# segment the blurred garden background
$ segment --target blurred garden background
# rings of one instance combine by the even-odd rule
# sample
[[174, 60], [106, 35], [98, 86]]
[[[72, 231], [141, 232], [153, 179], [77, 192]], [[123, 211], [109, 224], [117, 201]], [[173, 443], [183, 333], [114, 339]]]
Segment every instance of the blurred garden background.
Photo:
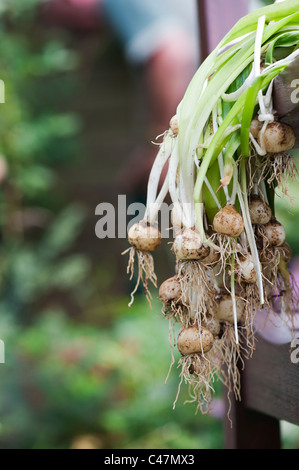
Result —
[[[0, 448], [159, 448], [214, 449], [223, 447], [223, 405], [220, 385], [216, 384], [216, 399], [212, 416], [195, 415], [195, 405], [185, 404], [188, 392], [183, 388], [175, 409], [173, 405], [179, 382], [178, 373], [174, 367], [165, 386], [171, 358], [168, 340], [168, 325], [162, 317], [156, 290], [152, 289], [154, 300], [151, 311], [142, 295], [137, 295], [134, 307], [128, 308], [131, 286], [126, 275], [126, 258], [120, 254], [128, 247], [125, 239], [98, 239], [95, 234], [95, 208], [101, 201], [116, 204], [118, 194], [123, 194], [121, 176], [127, 157], [147, 138], [147, 112], [139, 79], [139, 70], [128, 65], [120, 45], [108, 28], [98, 31], [84, 31], [50, 25], [40, 15], [40, 0], [0, 0], [0, 77], [5, 83], [6, 103], [0, 105], [0, 218], [1, 228], [0, 261], [0, 337], [5, 343], [5, 364], [0, 364]], [[285, 224], [294, 253], [299, 255], [296, 226], [299, 215], [299, 204], [295, 198], [292, 208], [288, 201], [281, 200], [280, 218]], [[162, 281], [173, 273], [174, 265], [168, 253], [169, 247], [166, 243], [156, 260], [158, 279]], [[299, 447], [299, 434], [293, 427], [283, 424], [284, 447]], [[144, 199], [144, 192], [129, 193], [128, 202]], [[299, 195], [298, 185], [291, 190]]]

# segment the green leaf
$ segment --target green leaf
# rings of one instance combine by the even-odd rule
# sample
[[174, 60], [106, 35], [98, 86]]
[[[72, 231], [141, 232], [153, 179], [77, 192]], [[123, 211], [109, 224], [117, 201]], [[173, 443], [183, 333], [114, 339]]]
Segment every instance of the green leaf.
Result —
[[282, 34], [278, 36], [270, 43], [266, 52], [265, 59], [265, 63], [268, 64], [272, 64], [274, 60], [274, 54], [275, 48], [282, 47], [286, 47], [295, 46], [298, 44], [299, 40], [299, 32], [297, 31], [293, 31]]
[[53, 171], [49, 168], [44, 166], [38, 165], [31, 165], [30, 167], [24, 168], [20, 171], [15, 181], [16, 185], [21, 189], [25, 196], [31, 198], [41, 194], [43, 192], [48, 191], [50, 187], [54, 184], [55, 180], [55, 175]]
[[49, 286], [55, 287], [63, 290], [64, 289], [74, 288], [83, 282], [89, 272], [90, 268], [90, 264], [86, 257], [82, 255], [75, 255], [67, 257], [68, 258], [57, 263], [51, 271], [49, 275]]
[[82, 205], [74, 204], [65, 209], [58, 215], [53, 223], [49, 228], [44, 238], [41, 243], [41, 253], [50, 258], [55, 257], [67, 250], [69, 250], [81, 231], [85, 216], [85, 211]]
[[241, 36], [256, 30], [259, 18], [264, 15], [266, 16], [268, 22], [273, 21], [277, 23], [281, 20], [285, 20], [287, 17], [286, 24], [298, 24], [299, 0], [288, 0], [281, 2], [257, 9], [239, 20], [236, 24], [220, 43], [219, 47], [222, 47]]
[[263, 77], [261, 76], [256, 78], [252, 85], [248, 89], [243, 111], [242, 115], [241, 126], [241, 152], [243, 157], [249, 157], [250, 153], [250, 142], [249, 138], [250, 132], [250, 125], [253, 117], [254, 111], [256, 105], [258, 94], [261, 88], [263, 81]]

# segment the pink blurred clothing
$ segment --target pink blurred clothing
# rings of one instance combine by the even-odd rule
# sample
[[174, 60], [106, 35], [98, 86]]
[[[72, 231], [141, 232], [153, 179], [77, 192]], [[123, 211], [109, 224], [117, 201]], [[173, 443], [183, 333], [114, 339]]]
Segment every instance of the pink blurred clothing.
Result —
[[100, 6], [102, 0], [48, 0], [42, 5], [41, 9], [43, 18], [48, 24], [53, 24], [72, 29], [85, 31], [98, 30], [101, 23]]
[[[292, 332], [292, 326], [282, 314], [273, 311], [270, 314], [264, 310], [257, 313], [255, 321], [255, 326], [259, 335], [272, 344], [286, 344], [291, 342], [295, 338], [299, 338], [299, 304], [298, 306], [298, 312], [295, 313], [293, 319], [293, 324], [294, 328]], [[291, 271], [298, 286], [299, 284], [299, 259], [295, 259], [291, 267]]]

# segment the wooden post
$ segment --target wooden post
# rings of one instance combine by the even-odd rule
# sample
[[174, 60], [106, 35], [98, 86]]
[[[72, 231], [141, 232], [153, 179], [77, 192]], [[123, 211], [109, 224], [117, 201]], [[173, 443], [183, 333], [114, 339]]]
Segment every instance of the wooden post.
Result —
[[[279, 421], [276, 417], [267, 415], [263, 411], [257, 411], [255, 402], [251, 403], [252, 409], [248, 405], [248, 396], [253, 395], [251, 374], [252, 368], [247, 365], [255, 367], [256, 360], [253, 358], [245, 362], [245, 369], [241, 371], [241, 401], [236, 401], [232, 392], [229, 398], [225, 395], [226, 415], [229, 411], [230, 420], [225, 418], [224, 427], [225, 437], [224, 444], [226, 449], [247, 449], [251, 450], [255, 449], [259, 450], [264, 449], [280, 449], [281, 445], [280, 434], [280, 426]], [[255, 386], [263, 388], [264, 384], [255, 384]], [[260, 354], [258, 354], [257, 361], [260, 359]], [[259, 373], [262, 368], [258, 367]]]
[[299, 364], [291, 363], [291, 349], [290, 344], [281, 345], [271, 344], [257, 334], [256, 349], [252, 358], [245, 362], [245, 368], [241, 375], [242, 402], [236, 402], [232, 399], [231, 417], [233, 422], [233, 428], [230, 428], [227, 422], [225, 432], [227, 448], [264, 449], [279, 449], [281, 445], [279, 420], [284, 420], [299, 425], [299, 401], [298, 397], [299, 381]]
[[204, 60], [208, 55], [219, 43], [240, 18], [246, 15], [249, 11], [249, 0], [198, 0], [198, 10], [201, 47], [201, 60]]
[[281, 449], [280, 430], [280, 425], [277, 419], [246, 407], [243, 401], [244, 397], [242, 395], [242, 402], [232, 401], [231, 417], [232, 421], [232, 428], [229, 420], [226, 420], [224, 428], [225, 432], [225, 440], [224, 444], [226, 449], [264, 450], [275, 449]]

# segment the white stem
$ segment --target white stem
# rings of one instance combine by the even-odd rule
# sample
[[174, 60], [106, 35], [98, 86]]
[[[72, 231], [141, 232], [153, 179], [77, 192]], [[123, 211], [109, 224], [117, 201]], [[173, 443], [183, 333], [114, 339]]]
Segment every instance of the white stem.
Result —
[[204, 180], [204, 181], [214, 200], [219, 210], [223, 209], [214, 191], [207, 178], [206, 176]]
[[253, 67], [250, 73], [250, 74], [239, 89], [234, 92], [227, 94], [228, 93], [223, 93], [222, 95], [222, 99], [227, 102], [232, 102], [237, 100], [243, 93], [246, 89], [250, 87], [254, 80], [255, 76], [255, 71]]
[[291, 54], [289, 56], [274, 63], [265, 68], [263, 72], [263, 75], [270, 71], [274, 68], [278, 66], [287, 65], [293, 61], [299, 54], [299, 49], [297, 49]]
[[181, 211], [181, 215], [182, 223], [184, 227], [189, 228], [193, 227], [194, 224], [192, 220], [192, 215], [191, 203], [187, 200], [184, 185], [184, 181], [183, 174], [181, 166], [180, 165], [178, 176], [178, 192], [180, 199], [182, 208]]
[[233, 281], [234, 281], [233, 277], [232, 276], [231, 288], [231, 292], [233, 308], [234, 325], [235, 331], [235, 338], [237, 346], [239, 344], [238, 325], [237, 310], [236, 305], [235, 286]]
[[169, 189], [169, 182], [168, 173], [167, 175], [164, 182], [159, 194], [155, 202], [154, 203], [147, 206], [144, 218], [145, 219], [152, 225], [156, 222], [157, 216], [161, 206], [164, 200], [165, 199]]
[[238, 181], [238, 173], [236, 165], [236, 163], [234, 163], [234, 167], [233, 182], [232, 195], [231, 193], [230, 203], [231, 205], [235, 205], [236, 195], [237, 195]]
[[219, 126], [218, 125], [217, 121], [218, 113], [218, 109], [217, 105], [216, 105], [213, 110], [212, 115], [213, 132], [214, 136], [215, 135], [217, 131]]
[[269, 123], [269, 121], [265, 121], [260, 132], [259, 139], [260, 137], [261, 148], [264, 153], [265, 156], [267, 152], [266, 151], [264, 141], [264, 134], [267, 127]]
[[274, 79], [273, 79], [270, 84], [266, 93], [265, 100], [265, 105], [268, 110], [271, 111], [273, 110], [272, 100], [272, 96], [274, 83]]
[[203, 216], [204, 228], [207, 233], [209, 227], [208, 225], [208, 222], [206, 212], [205, 212]]
[[176, 144], [169, 161], [168, 175], [169, 191], [170, 196], [173, 203], [179, 203], [178, 193], [177, 190], [176, 183], [177, 177], [177, 173], [179, 162], [179, 157], [178, 148], [177, 144]]
[[204, 82], [202, 89], [202, 90], [201, 94], [200, 99], [201, 97], [204, 93], [204, 92], [208, 85], [208, 80], [207, 78]]
[[265, 301], [264, 296], [263, 280], [259, 258], [258, 252], [255, 241], [252, 225], [250, 219], [248, 215], [249, 211], [248, 207], [246, 205], [246, 196], [243, 200], [243, 194], [241, 188], [239, 183], [237, 192], [240, 204], [244, 222], [244, 225], [254, 264], [257, 277], [260, 296], [260, 302], [262, 307]]
[[148, 182], [147, 195], [147, 206], [154, 203], [156, 199], [161, 174], [166, 163], [171, 153], [171, 147], [174, 140], [167, 135], [162, 143], [154, 163], [152, 167]]
[[266, 189], [265, 182], [263, 179], [260, 184], [260, 188], [263, 195], [264, 199], [267, 205], [268, 204], [269, 206], [269, 202]]
[[[260, 115], [264, 116], [267, 112], [264, 101], [264, 97], [261, 89], [258, 93], [258, 98], [260, 110]], [[265, 119], [261, 119], [259, 120], [263, 120]]]
[[[213, 198], [216, 204], [220, 211], [222, 208], [218, 199], [212, 187], [209, 182], [209, 181], [206, 176], [204, 179], [204, 181]], [[195, 154], [194, 162], [195, 160], [195, 164], [198, 170], [200, 170], [200, 166], [197, 158]]]
[[234, 126], [229, 126], [225, 131], [223, 135], [224, 138], [228, 137], [229, 135], [233, 133], [237, 130], [241, 129], [241, 124], [238, 124]]
[[258, 185], [256, 182], [253, 186], [252, 190], [252, 194], [256, 196], [259, 196], [259, 190]]
[[[173, 204], [178, 204], [181, 208], [181, 215], [182, 223], [184, 227], [192, 227], [192, 211], [190, 207], [188, 207], [192, 205], [187, 200], [184, 187], [184, 184], [181, 165], [178, 172], [179, 163], [179, 159], [178, 144], [176, 143], [169, 161], [168, 178], [169, 193]], [[179, 187], [177, 183], [177, 179], [179, 184]], [[179, 172], [179, 178], [177, 177]]]
[[258, 142], [256, 140], [250, 132], [250, 139], [255, 148], [256, 152], [261, 156], [265, 156], [267, 152], [259, 146]]
[[253, 66], [255, 77], [256, 77], [260, 76], [261, 72], [260, 61], [261, 63], [261, 52], [262, 42], [265, 24], [266, 18], [265, 14], [259, 18], [257, 28], [255, 44], [254, 55], [254, 62]]
[[264, 15], [258, 19], [258, 23], [256, 35], [254, 54], [254, 60], [252, 69], [249, 75], [243, 84], [239, 89], [234, 92], [229, 94], [223, 93], [222, 95], [222, 99], [229, 102], [232, 101], [236, 101], [241, 95], [244, 91], [250, 87], [253, 82], [255, 78], [261, 75], [261, 52], [263, 35], [265, 26], [266, 16]]
[[270, 123], [274, 121], [274, 116], [273, 114], [269, 112], [270, 113], [260, 114], [258, 119], [259, 119], [260, 122], [265, 122], [266, 120], [269, 124]]
[[243, 250], [247, 252], [247, 240], [245, 232], [242, 232], [240, 236], [240, 238], [242, 249]]
[[218, 116], [217, 121], [219, 126], [221, 126], [223, 122], [223, 120], [222, 116]]
[[253, 33], [247, 33], [231, 41], [224, 46], [219, 50], [217, 55], [219, 56], [220, 55], [226, 50], [231, 47], [237, 44], [244, 39], [252, 34]]
[[[221, 152], [218, 157], [218, 164], [220, 172], [221, 179], [225, 178], [224, 177], [224, 170], [223, 155]], [[227, 203], [229, 202], [229, 195], [227, 186], [223, 186], [223, 188], [225, 195]]]
[[[213, 131], [214, 135], [215, 135], [219, 127], [217, 122], [218, 110], [216, 105], [213, 110], [212, 117], [213, 127]], [[221, 179], [223, 179], [224, 175], [224, 170], [223, 155], [221, 152], [218, 157], [218, 164], [219, 166]], [[229, 199], [229, 197], [228, 190], [226, 186], [223, 187], [227, 203]]]
[[194, 226], [195, 222], [195, 218], [193, 212], [193, 208], [194, 202], [187, 199], [184, 182], [183, 177], [181, 177], [179, 181], [180, 183], [180, 192], [183, 210], [183, 223], [184, 227], [188, 228], [192, 228]]

